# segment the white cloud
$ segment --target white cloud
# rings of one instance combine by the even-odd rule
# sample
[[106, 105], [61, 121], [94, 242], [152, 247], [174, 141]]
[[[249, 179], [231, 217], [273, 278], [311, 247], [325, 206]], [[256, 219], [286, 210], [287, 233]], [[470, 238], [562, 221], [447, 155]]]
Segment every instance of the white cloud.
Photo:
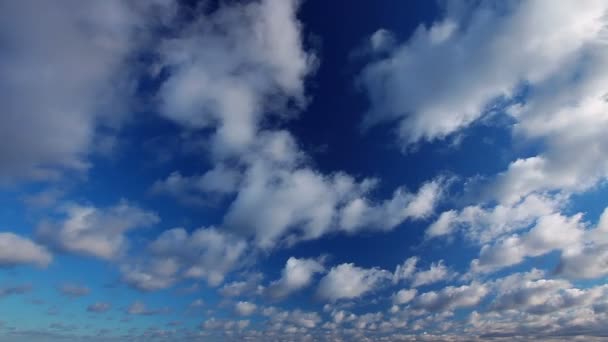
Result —
[[417, 294], [417, 290], [415, 289], [402, 289], [393, 295], [393, 303], [399, 305], [406, 304], [413, 300]]
[[282, 271], [281, 278], [271, 283], [266, 290], [266, 293], [273, 298], [283, 298], [294, 292], [302, 289], [308, 286], [312, 282], [314, 275], [325, 271], [324, 266], [316, 260], [312, 259], [301, 259], [290, 257], [287, 261], [285, 266]]
[[444, 236], [449, 236], [461, 230], [467, 238], [476, 243], [487, 243], [507, 234], [524, 229], [535, 223], [538, 218], [559, 211], [564, 201], [557, 197], [550, 197], [535, 195], [529, 195], [520, 201], [511, 205], [501, 204], [488, 208], [478, 205], [468, 206], [459, 211], [452, 210], [442, 213], [436, 221], [430, 225], [426, 232], [428, 238]]
[[582, 240], [584, 232], [584, 228], [580, 221], [583, 215], [579, 214], [569, 217], [565, 217], [559, 214], [552, 214], [540, 218], [534, 227], [528, 232], [522, 235], [513, 235], [499, 240], [493, 244], [484, 245], [481, 249], [479, 259], [476, 259], [471, 262], [471, 270], [474, 272], [490, 272], [508, 266], [514, 265], [523, 261], [527, 257], [539, 256], [550, 252], [554, 250], [567, 251], [572, 248], [576, 248]]
[[595, 229], [587, 229], [582, 239], [582, 243], [578, 246], [575, 245], [571, 248], [563, 252], [560, 257], [560, 263], [557, 270], [561, 275], [573, 278], [598, 278], [608, 274], [608, 238], [606, 234], [608, 231], [608, 208], [606, 208], [601, 215]]
[[302, 156], [291, 136], [281, 131], [266, 134], [266, 139], [252, 156], [259, 156], [249, 164], [237, 195], [224, 219], [224, 225], [228, 228], [253, 237], [257, 246], [268, 249], [282, 242], [289, 244], [302, 240], [316, 239], [330, 232], [339, 231], [353, 233], [363, 230], [389, 230], [408, 219], [424, 219], [433, 213], [436, 204], [441, 197], [442, 188], [445, 184], [441, 178], [422, 185], [418, 193], [413, 194], [399, 187], [392, 198], [376, 205], [366, 198], [366, 194], [378, 183], [372, 179], [364, 179], [358, 183], [352, 176], [340, 172], [329, 175], [325, 175], [303, 164]]
[[143, 265], [131, 265], [129, 264], [121, 266], [122, 280], [128, 285], [140, 291], [154, 291], [164, 289], [170, 287], [176, 283], [178, 279], [179, 264], [173, 258], [152, 258], [148, 262]]
[[[398, 119], [400, 123], [398, 134], [405, 145], [424, 140], [432, 140], [444, 137], [469, 125], [484, 114], [496, 99], [501, 97], [510, 98], [516, 95], [521, 84], [527, 83], [534, 87], [538, 85], [547, 86], [544, 82], [558, 74], [576, 68], [572, 62], [583, 56], [591, 45], [601, 40], [605, 22], [603, 16], [608, 8], [604, 1], [591, 1], [582, 8], [576, 1], [563, 1], [558, 5], [551, 1], [524, 1], [498, 6], [490, 2], [482, 2], [474, 8], [452, 5], [447, 7], [445, 18], [427, 28], [421, 26], [408, 41], [395, 49], [389, 57], [372, 63], [362, 72], [361, 81], [368, 91], [372, 106], [366, 118], [366, 125]], [[447, 63], [445, 56], [452, 56]]]
[[144, 210], [123, 200], [117, 204], [106, 208], [100, 208], [71, 204], [64, 206], [62, 210], [66, 217], [61, 222], [44, 221], [39, 225], [36, 233], [40, 240], [61, 251], [90, 256], [102, 259], [111, 260], [123, 255], [128, 245], [127, 233], [135, 229], [150, 226], [160, 221], [155, 213]]
[[453, 277], [454, 273], [448, 269], [443, 260], [437, 262], [433, 262], [427, 270], [421, 270], [417, 269], [417, 265], [420, 259], [421, 258], [413, 256], [405, 260], [403, 264], [397, 266], [393, 275], [393, 283], [397, 283], [403, 281], [410, 281], [412, 287], [417, 287], [447, 280]]
[[351, 263], [345, 263], [331, 268], [328, 274], [323, 277], [320, 282], [317, 291], [317, 295], [322, 299], [334, 302], [341, 299], [351, 299], [360, 297], [367, 293], [375, 290], [385, 282], [389, 281], [392, 277], [390, 272], [376, 268], [365, 269], [358, 267]]
[[393, 278], [393, 282], [396, 283], [403, 280], [407, 280], [411, 278], [414, 274], [416, 270], [416, 266], [420, 259], [420, 258], [415, 256], [409, 258], [405, 260], [403, 264], [397, 266], [394, 273]]
[[145, 258], [146, 262], [127, 264], [122, 267], [123, 279], [126, 283], [140, 290], [148, 291], [166, 288], [171, 286], [180, 279], [205, 279], [210, 285], [215, 286], [219, 285], [223, 282], [225, 275], [239, 264], [246, 251], [247, 245], [245, 241], [215, 228], [200, 228], [189, 234], [182, 228], [174, 228], [163, 232], [157, 239], [151, 242]]
[[435, 206], [441, 197], [446, 184], [443, 179], [438, 179], [428, 182], [422, 185], [417, 193], [410, 193], [402, 188], [398, 188], [394, 193], [392, 198], [383, 202], [378, 205], [372, 204], [365, 198], [355, 198], [348, 203], [341, 212], [340, 223], [344, 230], [349, 231], [354, 231], [364, 229], [374, 229], [389, 230], [402, 223], [407, 219], [424, 219], [434, 213]]
[[370, 47], [372, 52], [377, 53], [385, 52], [392, 50], [395, 46], [396, 40], [393, 34], [389, 31], [385, 29], [379, 29], [371, 35], [369, 41]]
[[280, 310], [274, 307], [267, 307], [262, 310], [262, 315], [268, 317], [271, 324], [270, 330], [275, 331], [285, 330], [292, 327], [296, 327], [304, 331], [315, 328], [322, 320], [320, 316], [317, 312], [307, 312], [299, 310], [287, 311]]
[[240, 281], [235, 281], [225, 284], [218, 292], [223, 296], [228, 297], [251, 296], [250, 295], [260, 294], [264, 292], [265, 288], [260, 284], [264, 276], [260, 273], [253, 273], [246, 275], [244, 280]]
[[436, 263], [432, 263], [429, 269], [424, 271], [419, 271], [414, 274], [411, 286], [416, 287], [431, 284], [448, 279], [452, 276], [452, 272], [447, 268], [442, 260]]
[[41, 267], [45, 267], [49, 265], [53, 258], [46, 248], [28, 239], [9, 232], [0, 232], [0, 267], [9, 267], [26, 264], [32, 264]]
[[215, 13], [208, 15], [198, 13], [197, 19], [182, 29], [175, 37], [164, 41], [159, 50], [162, 65], [172, 72], [160, 88], [161, 111], [163, 115], [189, 128], [215, 128], [212, 146], [214, 154], [219, 157], [241, 152], [253, 142], [263, 114], [285, 109], [287, 101], [291, 99], [300, 104], [304, 103], [304, 79], [314, 68], [314, 57], [302, 49], [301, 25], [295, 17], [299, 1], [263, 0], [258, 2], [221, 6]]
[[253, 303], [244, 301], [239, 301], [239, 302], [235, 304], [235, 311], [238, 315], [243, 316], [249, 316], [255, 312], [258, 306]]
[[414, 300], [413, 305], [415, 308], [422, 309], [433, 312], [436, 311], [450, 311], [460, 308], [472, 307], [476, 305], [489, 293], [489, 289], [485, 285], [477, 283], [472, 283], [469, 285], [463, 285], [459, 287], [450, 286], [446, 287], [439, 291], [432, 291], [421, 294]]

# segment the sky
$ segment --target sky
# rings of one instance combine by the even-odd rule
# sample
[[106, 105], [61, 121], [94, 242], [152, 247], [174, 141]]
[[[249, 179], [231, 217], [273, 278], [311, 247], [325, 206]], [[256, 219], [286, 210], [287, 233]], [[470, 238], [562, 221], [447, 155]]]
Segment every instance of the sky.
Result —
[[276, 0], [0, 1], [0, 342], [108, 341], [606, 341], [608, 333], [608, 6], [606, 0], [420, 1]]

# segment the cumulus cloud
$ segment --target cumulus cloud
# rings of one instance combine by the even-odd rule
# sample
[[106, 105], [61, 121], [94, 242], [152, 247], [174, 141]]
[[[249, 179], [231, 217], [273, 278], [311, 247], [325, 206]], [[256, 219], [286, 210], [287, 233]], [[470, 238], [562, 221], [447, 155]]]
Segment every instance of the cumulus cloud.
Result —
[[247, 274], [243, 280], [227, 283], [219, 289], [219, 293], [223, 296], [227, 297], [231, 297], [248, 296], [256, 294], [262, 294], [265, 290], [264, 286], [260, 284], [263, 279], [263, 275], [260, 273], [254, 272], [256, 273]]
[[222, 330], [226, 333], [231, 333], [235, 330], [242, 330], [248, 327], [250, 323], [250, 320], [221, 320], [214, 318], [216, 317], [211, 317], [202, 323], [202, 328], [209, 331]]
[[260, 156], [249, 165], [240, 188], [224, 219], [224, 225], [229, 228], [254, 237], [256, 245], [262, 248], [270, 248], [281, 242], [289, 244], [302, 240], [315, 239], [334, 231], [353, 233], [365, 230], [389, 230], [409, 219], [424, 219], [434, 212], [435, 207], [440, 198], [445, 183], [438, 179], [422, 185], [418, 193], [411, 193], [401, 188], [396, 191], [390, 199], [377, 205], [365, 197], [377, 183], [374, 179], [364, 179], [358, 182], [352, 176], [340, 172], [329, 175], [325, 175], [303, 164], [300, 157], [302, 153], [298, 150], [292, 137], [285, 132], [276, 132], [267, 134], [255, 156]]
[[45, 267], [49, 265], [53, 258], [46, 248], [28, 239], [9, 232], [0, 232], [0, 267], [9, 267], [26, 264], [32, 264], [41, 267]]
[[419, 271], [413, 275], [412, 284], [413, 287], [417, 287], [425, 285], [434, 283], [448, 279], [452, 276], [452, 272], [446, 267], [442, 259], [441, 261], [431, 264], [429, 270]]
[[187, 25], [174, 37], [163, 41], [159, 50], [162, 66], [171, 72], [162, 85], [158, 94], [161, 106], [161, 113], [166, 117], [192, 129], [211, 128], [215, 129], [212, 145], [213, 153], [219, 157], [241, 151], [253, 142], [263, 114], [285, 109], [289, 100], [294, 100], [296, 104], [304, 104], [304, 79], [315, 66], [315, 57], [302, 49], [301, 26], [296, 17], [299, 1], [262, 0], [245, 4], [224, 5], [211, 15], [206, 15], [201, 11], [193, 22]]
[[393, 283], [397, 283], [403, 281], [410, 281], [412, 287], [417, 287], [447, 280], [453, 277], [454, 273], [445, 265], [443, 260], [431, 264], [428, 270], [421, 270], [416, 267], [420, 258], [415, 256], [407, 259], [402, 264], [397, 266], [393, 275]]
[[146, 291], [156, 290], [172, 286], [178, 279], [205, 279], [212, 286], [220, 285], [223, 281], [226, 274], [239, 264], [246, 251], [247, 246], [246, 242], [232, 235], [213, 228], [200, 228], [189, 234], [184, 228], [175, 228], [162, 232], [158, 238], [150, 243], [147, 253], [147, 262], [124, 265], [122, 269], [123, 279], [126, 283], [138, 289]]
[[406, 304], [408, 303], [414, 299], [417, 293], [417, 289], [403, 289], [396, 292], [393, 296], [393, 303], [399, 305]]
[[577, 288], [568, 281], [560, 279], [545, 279], [545, 274], [537, 269], [526, 273], [516, 273], [490, 282], [487, 286], [493, 288], [496, 295], [489, 303], [487, 310], [472, 312], [469, 317], [467, 331], [483, 336], [500, 336], [507, 338], [514, 336], [526, 336], [537, 335], [542, 341], [545, 336], [557, 336], [561, 339], [579, 335], [596, 336], [602, 336], [606, 333], [602, 326], [606, 321], [605, 307], [607, 291], [605, 285], [593, 286]]
[[135, 229], [150, 226], [159, 222], [159, 217], [154, 213], [140, 208], [124, 200], [113, 206], [104, 208], [74, 204], [69, 204], [63, 207], [62, 211], [65, 216], [62, 221], [44, 221], [39, 225], [36, 233], [39, 239], [49, 245], [61, 251], [95, 257], [100, 259], [111, 260], [123, 255], [128, 245], [128, 240], [126, 234]]
[[534, 227], [528, 232], [520, 236], [516, 235], [509, 236], [498, 241], [493, 244], [484, 245], [481, 249], [479, 259], [476, 259], [471, 262], [471, 270], [474, 272], [490, 272], [508, 266], [517, 264], [523, 261], [527, 257], [539, 256], [550, 252], [554, 250], [563, 250], [567, 253], [570, 248], [576, 248], [582, 240], [584, 233], [584, 228], [581, 222], [582, 215], [578, 214], [571, 217], [565, 217], [559, 214], [553, 214], [540, 218]]
[[580, 279], [590, 279], [602, 277], [608, 274], [608, 240], [606, 233], [608, 230], [608, 208], [606, 208], [601, 215], [595, 228], [586, 230], [580, 244], [574, 244], [573, 247], [566, 250], [560, 255], [560, 262], [557, 269], [557, 273], [571, 278]]
[[[406, 145], [423, 140], [439, 139], [467, 126], [486, 113], [496, 99], [503, 98], [509, 99], [517, 95], [521, 84], [526, 83], [532, 86], [542, 85], [556, 74], [575, 68], [573, 62], [585, 54], [589, 46], [602, 39], [601, 33], [605, 24], [603, 17], [607, 9], [603, 1], [593, 1], [582, 9], [576, 2], [567, 1], [557, 5], [549, 1], [523, 1], [499, 6], [488, 1], [463, 10], [462, 6], [448, 6], [444, 18], [426, 27], [421, 25], [408, 41], [395, 48], [389, 57], [370, 63], [362, 73], [360, 80], [367, 91], [372, 106], [365, 120], [367, 126], [384, 121], [399, 120], [398, 133], [401, 140]], [[554, 30], [556, 22], [561, 30]], [[446, 64], [445, 56], [452, 56]]]
[[317, 312], [308, 312], [297, 309], [292, 311], [281, 310], [275, 307], [267, 307], [262, 310], [262, 315], [268, 317], [271, 326], [270, 330], [284, 333], [297, 332], [299, 328], [302, 331], [307, 331], [316, 327], [323, 321]]
[[458, 287], [450, 286], [446, 287], [439, 291], [432, 291], [420, 294], [413, 303], [414, 308], [422, 309], [433, 312], [438, 311], [454, 310], [460, 308], [472, 307], [476, 305], [489, 293], [489, 289], [485, 285], [478, 283], [471, 283], [471, 284]]
[[235, 311], [238, 315], [243, 316], [249, 316], [255, 312], [257, 308], [257, 305], [253, 303], [244, 301], [239, 301], [239, 302], [235, 304]]
[[319, 261], [312, 259], [301, 259], [290, 257], [287, 261], [285, 266], [282, 271], [281, 278], [271, 283], [266, 290], [266, 293], [273, 298], [283, 298], [294, 292], [302, 289], [308, 286], [312, 282], [314, 275], [325, 271], [324, 266]]
[[370, 203], [366, 198], [355, 198], [347, 204], [342, 211], [340, 219], [341, 226], [347, 231], [353, 231], [363, 229], [374, 229], [389, 230], [402, 223], [407, 219], [421, 219], [426, 218], [433, 214], [435, 207], [440, 199], [446, 184], [443, 179], [437, 179], [423, 184], [420, 188], [417, 193], [411, 193], [402, 188], [398, 188], [394, 193], [392, 198], [377, 205]]
[[541, 196], [532, 194], [526, 197], [520, 201], [511, 205], [499, 204], [493, 207], [486, 207], [479, 205], [468, 206], [459, 211], [451, 210], [444, 212], [427, 228], [426, 235], [429, 239], [443, 236], [450, 236], [456, 233], [461, 233], [469, 240], [476, 243], [487, 243], [507, 234], [521, 230], [531, 226], [540, 217], [558, 212], [564, 201], [558, 197]]
[[331, 268], [327, 275], [322, 278], [317, 289], [317, 295], [322, 299], [334, 302], [341, 299], [352, 299], [360, 297], [367, 293], [375, 290], [385, 282], [389, 281], [392, 277], [390, 272], [376, 268], [367, 269], [358, 267], [351, 263], [345, 263]]

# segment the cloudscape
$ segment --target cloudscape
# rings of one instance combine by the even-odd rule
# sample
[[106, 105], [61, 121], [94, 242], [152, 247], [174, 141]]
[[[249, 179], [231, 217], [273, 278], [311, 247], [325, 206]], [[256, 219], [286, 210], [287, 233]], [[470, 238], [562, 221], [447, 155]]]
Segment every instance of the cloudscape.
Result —
[[0, 0], [0, 342], [231, 341], [607, 341], [608, 329], [608, 0], [421, 1], [225, 0], [91, 0]]

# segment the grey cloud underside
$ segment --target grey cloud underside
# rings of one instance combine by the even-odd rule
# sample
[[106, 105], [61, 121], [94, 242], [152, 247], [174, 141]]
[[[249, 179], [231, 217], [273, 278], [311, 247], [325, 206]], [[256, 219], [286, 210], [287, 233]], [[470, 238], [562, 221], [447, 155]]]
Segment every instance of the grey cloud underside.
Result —
[[46, 180], [60, 178], [63, 171], [85, 171], [91, 166], [88, 157], [99, 147], [106, 136], [99, 133], [98, 128], [102, 127], [112, 135], [127, 117], [132, 99], [132, 68], [127, 63], [128, 59], [141, 45], [144, 38], [137, 34], [147, 25], [142, 10], [122, 1], [107, 1], [88, 4], [70, 0], [53, 3], [41, 3], [34, 1], [4, 2], [0, 5], [0, 37], [4, 52], [0, 56], [0, 98], [2, 103], [0, 133], [4, 142], [0, 148], [0, 180], [2, 184], [26, 180]]

